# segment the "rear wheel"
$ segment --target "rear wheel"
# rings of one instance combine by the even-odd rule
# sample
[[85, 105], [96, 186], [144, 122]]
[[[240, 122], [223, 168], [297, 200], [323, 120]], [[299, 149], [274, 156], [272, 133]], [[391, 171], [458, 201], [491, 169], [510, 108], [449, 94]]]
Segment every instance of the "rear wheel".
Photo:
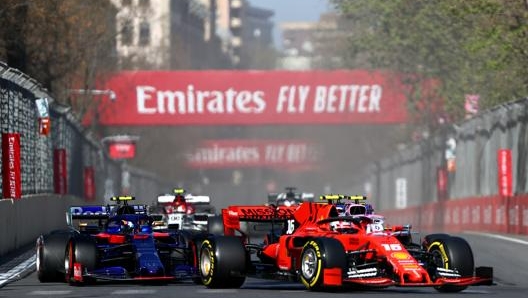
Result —
[[[463, 277], [473, 276], [474, 266], [474, 260], [471, 248], [464, 238], [456, 237], [446, 237], [444, 238], [438, 239], [429, 244], [427, 249], [432, 255], [432, 259], [433, 265], [440, 268], [456, 270]], [[444, 285], [444, 286], [435, 287], [436, 290], [440, 292], [459, 292], [467, 288], [467, 286]]]
[[64, 249], [70, 236], [69, 232], [63, 231], [46, 235], [42, 235], [37, 239], [36, 248], [36, 269], [38, 278], [40, 282], [56, 282], [64, 280], [63, 268], [64, 266]]
[[202, 242], [199, 263], [199, 270], [201, 277], [202, 283], [209, 288], [240, 288], [245, 281], [246, 277], [246, 267], [247, 253], [240, 239], [236, 237], [231, 237], [222, 236], [214, 238], [207, 239]]
[[79, 236], [71, 238], [66, 248], [64, 261], [65, 281], [77, 285], [81, 283], [92, 282], [93, 280], [83, 277], [79, 280], [76, 280], [74, 275], [75, 263], [79, 263], [83, 272], [79, 273], [83, 275], [85, 271], [91, 271], [96, 268], [97, 262], [97, 249], [95, 243], [90, 237]]

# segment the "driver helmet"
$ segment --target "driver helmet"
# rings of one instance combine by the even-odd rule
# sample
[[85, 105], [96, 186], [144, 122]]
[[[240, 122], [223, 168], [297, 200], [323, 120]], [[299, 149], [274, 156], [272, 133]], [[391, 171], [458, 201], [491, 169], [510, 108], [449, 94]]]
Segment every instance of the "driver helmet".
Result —
[[134, 223], [132, 221], [122, 220], [121, 221], [121, 231], [124, 233], [132, 233], [134, 230]]

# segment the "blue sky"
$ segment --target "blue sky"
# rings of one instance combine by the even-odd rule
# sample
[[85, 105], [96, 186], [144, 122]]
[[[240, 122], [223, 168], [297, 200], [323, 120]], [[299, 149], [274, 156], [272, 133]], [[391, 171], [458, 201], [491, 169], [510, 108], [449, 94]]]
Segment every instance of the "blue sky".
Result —
[[318, 21], [320, 14], [329, 10], [329, 5], [328, 0], [247, 0], [253, 6], [270, 9], [275, 11], [275, 14], [272, 20], [275, 24], [274, 28], [275, 30], [274, 34], [275, 44], [279, 47], [280, 34], [278, 24], [282, 22], [301, 21]]

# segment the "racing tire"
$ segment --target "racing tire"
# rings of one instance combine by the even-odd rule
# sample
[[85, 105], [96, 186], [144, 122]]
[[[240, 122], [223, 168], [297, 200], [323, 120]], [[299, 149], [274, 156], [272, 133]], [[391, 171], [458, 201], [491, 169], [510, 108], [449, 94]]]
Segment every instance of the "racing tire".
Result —
[[240, 288], [245, 281], [247, 270], [247, 252], [242, 242], [238, 237], [219, 236], [218, 237], [206, 239], [202, 242], [198, 268], [201, 278], [202, 284], [209, 288]]
[[300, 277], [301, 282], [303, 283], [308, 290], [317, 291], [325, 289], [323, 270], [327, 268], [340, 268], [343, 275], [346, 271], [347, 263], [345, 251], [343, 245], [338, 240], [330, 238], [316, 238], [306, 242], [301, 252]]
[[[472, 249], [465, 239], [452, 236], [453, 237], [442, 238], [438, 238], [427, 246], [427, 251], [433, 255], [433, 263], [435, 266], [447, 269], [456, 269], [461, 276], [464, 277], [473, 276], [474, 270], [474, 261]], [[467, 288], [467, 286], [446, 285], [435, 287], [435, 289], [440, 292], [459, 292]]]
[[448, 234], [442, 233], [435, 233], [433, 234], [429, 234], [424, 237], [422, 243], [422, 247], [427, 250], [427, 249], [430, 245], [432, 243], [441, 239], [449, 238], [452, 237]]
[[82, 281], [76, 281], [74, 278], [74, 263], [81, 263], [83, 271], [91, 271], [97, 267], [97, 250], [95, 242], [91, 238], [82, 236], [71, 237], [66, 248], [64, 263], [65, 279], [70, 285], [79, 285], [83, 283], [90, 283], [95, 281], [89, 278], [83, 277]]
[[40, 282], [59, 282], [64, 280], [64, 274], [63, 270], [64, 266], [64, 251], [71, 233], [64, 231], [58, 231], [47, 235], [42, 235], [38, 237], [36, 245], [36, 266], [37, 276]]
[[220, 236], [224, 235], [224, 228], [223, 217], [221, 216], [210, 216], [212, 217], [208, 217], [207, 224], [207, 229], [208, 233], [213, 235], [216, 236]]

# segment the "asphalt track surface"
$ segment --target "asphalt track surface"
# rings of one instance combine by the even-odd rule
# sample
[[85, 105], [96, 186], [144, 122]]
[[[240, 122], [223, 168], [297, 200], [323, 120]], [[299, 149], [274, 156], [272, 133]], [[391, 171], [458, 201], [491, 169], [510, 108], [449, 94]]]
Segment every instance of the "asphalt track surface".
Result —
[[175, 283], [166, 285], [156, 285], [121, 283], [99, 283], [95, 285], [79, 287], [73, 287], [63, 283], [39, 283], [32, 267], [27, 271], [29, 275], [20, 275], [18, 279], [5, 284], [0, 290], [0, 297], [147, 297], [176, 297], [180, 298], [191, 297], [219, 297], [223, 298], [237, 296], [237, 298], [280, 297], [294, 298], [299, 297], [351, 297], [349, 295], [375, 297], [391, 297], [395, 296], [408, 297], [455, 297], [528, 297], [528, 237], [519, 237], [511, 236], [506, 238], [485, 234], [468, 233], [462, 235], [472, 245], [476, 266], [494, 266], [495, 286], [477, 286], [471, 287], [459, 293], [449, 294], [438, 293], [432, 288], [403, 288], [393, 287], [375, 290], [363, 291], [340, 291], [328, 293], [308, 292], [300, 283], [289, 283], [248, 278], [241, 289], [211, 289], [188, 282]]

